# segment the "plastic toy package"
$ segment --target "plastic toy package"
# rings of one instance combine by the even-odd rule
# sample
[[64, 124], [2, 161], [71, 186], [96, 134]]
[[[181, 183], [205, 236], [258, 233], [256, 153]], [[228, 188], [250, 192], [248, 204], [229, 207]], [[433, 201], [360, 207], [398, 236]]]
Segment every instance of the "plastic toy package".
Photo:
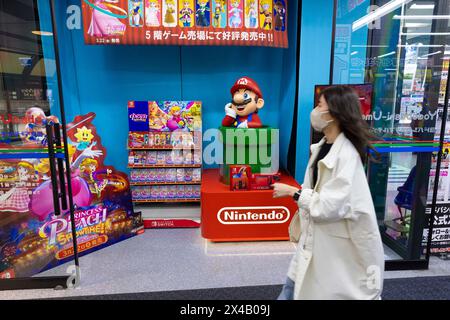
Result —
[[273, 183], [280, 181], [280, 174], [252, 174], [251, 167], [247, 165], [234, 165], [230, 167], [230, 190], [235, 191], [263, 190], [268, 190], [272, 189]]

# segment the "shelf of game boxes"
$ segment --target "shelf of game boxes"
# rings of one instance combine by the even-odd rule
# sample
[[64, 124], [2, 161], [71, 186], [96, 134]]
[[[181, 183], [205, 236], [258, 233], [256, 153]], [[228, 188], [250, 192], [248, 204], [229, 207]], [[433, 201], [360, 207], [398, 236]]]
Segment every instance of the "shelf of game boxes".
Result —
[[154, 165], [151, 164], [147, 165], [129, 165], [128, 168], [131, 169], [142, 169], [161, 168], [201, 168], [201, 164], [156, 164]]
[[[139, 199], [131, 198], [135, 209], [143, 213], [144, 227], [148, 229], [153, 228], [200, 228], [200, 197], [184, 198], [174, 198], [163, 199]], [[185, 181], [139, 181], [129, 182], [132, 189], [136, 188], [155, 187], [157, 188], [172, 187], [178, 188], [179, 186], [196, 188], [200, 188], [201, 182], [201, 176], [199, 180]], [[201, 169], [202, 165], [186, 165], [185, 167], [193, 167]], [[174, 214], [175, 211], [179, 213]], [[181, 213], [182, 217], [179, 216]]]
[[[192, 132], [129, 132], [128, 145], [127, 149], [131, 151], [134, 150], [201, 150], [202, 136], [201, 131], [196, 131]], [[186, 137], [191, 137], [187, 139]]]
[[158, 199], [138, 200], [136, 199], [131, 201], [134, 203], [138, 203], [142, 204], [151, 203], [172, 203], [176, 202], [185, 203], [199, 203], [201, 199], [197, 198], [195, 199]]
[[[130, 133], [130, 137], [128, 142], [129, 160], [128, 168], [132, 170], [146, 169], [177, 168], [185, 168], [202, 169], [201, 163], [195, 163], [201, 161], [201, 132], [196, 132], [192, 133], [193, 140], [187, 141], [188, 144], [182, 143], [186, 141], [184, 132], [172, 139], [172, 133], [165, 133], [151, 132], [149, 133]], [[200, 197], [156, 199], [144, 199], [133, 199], [132, 201], [136, 210], [143, 211], [144, 228], [196, 228], [200, 226]], [[142, 151], [167, 151], [184, 152], [178, 156], [185, 155], [186, 151], [191, 151], [194, 159], [193, 163], [146, 163], [151, 154], [142, 154]], [[190, 186], [199, 188], [201, 184], [201, 177], [199, 180], [185, 181], [134, 181], [130, 182], [130, 186], [136, 188], [148, 186], [153, 187]], [[161, 159], [154, 153], [152, 161], [166, 161], [164, 154]], [[138, 161], [135, 158], [136, 155], [143, 157]], [[135, 141], [140, 136], [142, 136], [142, 141]], [[145, 162], [143, 164], [137, 164], [137, 162]], [[179, 137], [183, 138], [178, 142]]]
[[175, 150], [181, 150], [179, 151], [188, 150], [192, 150], [197, 151], [201, 150], [201, 148], [196, 146], [178, 147], [176, 146], [161, 146], [157, 147], [128, 147], [128, 150], [131, 151], [144, 151], [149, 150], [149, 151], [168, 150], [166, 151]]
[[201, 185], [201, 181], [184, 181], [180, 182], [174, 181], [172, 182], [130, 182], [130, 186], [146, 186], [165, 185]]

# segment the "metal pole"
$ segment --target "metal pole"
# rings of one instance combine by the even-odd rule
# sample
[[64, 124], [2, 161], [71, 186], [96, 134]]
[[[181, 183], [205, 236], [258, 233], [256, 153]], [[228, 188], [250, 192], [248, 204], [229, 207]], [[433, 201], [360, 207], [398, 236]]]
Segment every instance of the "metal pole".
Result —
[[[69, 206], [71, 222], [72, 235], [74, 254], [74, 261], [76, 268], [76, 274], [78, 280], [79, 278], [79, 266], [78, 249], [76, 236], [76, 232], [74, 212], [74, 205], [72, 196], [71, 175], [70, 160], [69, 158], [67, 138], [66, 120], [63, 95], [61, 74], [60, 65], [57, 30], [56, 15], [55, 8], [55, 4], [54, 0], [50, 0], [50, 6], [52, 19], [55, 60], [57, 76], [58, 86], [58, 91], [60, 99], [61, 122], [62, 126], [63, 139], [65, 159], [66, 168], [67, 192], [69, 202]], [[62, 186], [63, 188], [66, 186]]]

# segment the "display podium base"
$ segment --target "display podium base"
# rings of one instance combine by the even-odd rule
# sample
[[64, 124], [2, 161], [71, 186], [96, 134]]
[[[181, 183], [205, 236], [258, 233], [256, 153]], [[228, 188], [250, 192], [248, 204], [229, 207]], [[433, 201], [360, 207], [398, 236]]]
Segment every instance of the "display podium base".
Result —
[[[229, 186], [220, 182], [218, 169], [208, 169], [203, 171], [203, 176], [201, 188], [201, 231], [204, 238], [216, 242], [247, 241], [258, 241], [289, 240], [288, 227], [290, 222], [298, 207], [294, 200], [290, 198], [273, 198], [273, 190], [243, 191], [231, 191]], [[282, 173], [280, 182], [301, 188], [292, 176]]]

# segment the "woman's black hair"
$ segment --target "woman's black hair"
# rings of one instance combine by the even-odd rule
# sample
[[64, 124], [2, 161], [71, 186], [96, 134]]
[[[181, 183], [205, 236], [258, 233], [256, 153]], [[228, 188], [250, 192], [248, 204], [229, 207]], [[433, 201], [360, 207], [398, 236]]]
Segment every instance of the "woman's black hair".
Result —
[[369, 127], [365, 120], [363, 118], [361, 111], [361, 107], [358, 96], [354, 89], [348, 86], [342, 85], [325, 88], [321, 93], [327, 103], [329, 109], [330, 115], [338, 121], [341, 130], [352, 143], [357, 150], [363, 162], [367, 160], [368, 149], [370, 149], [377, 153], [370, 141], [374, 139], [374, 135], [370, 132]]

